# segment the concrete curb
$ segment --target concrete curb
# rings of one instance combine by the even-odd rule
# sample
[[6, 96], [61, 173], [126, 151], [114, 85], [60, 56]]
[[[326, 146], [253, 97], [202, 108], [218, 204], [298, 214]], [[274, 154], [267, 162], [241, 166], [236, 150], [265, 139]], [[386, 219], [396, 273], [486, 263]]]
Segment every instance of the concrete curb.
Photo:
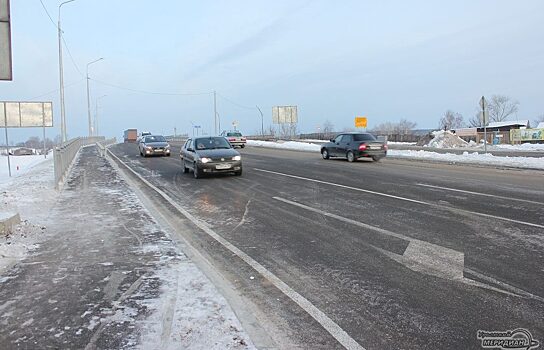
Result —
[[21, 222], [20, 216], [18, 213], [12, 214], [7, 213], [9, 214], [1, 216], [0, 217], [0, 234], [5, 235], [11, 234], [13, 231], [13, 227], [17, 225]]

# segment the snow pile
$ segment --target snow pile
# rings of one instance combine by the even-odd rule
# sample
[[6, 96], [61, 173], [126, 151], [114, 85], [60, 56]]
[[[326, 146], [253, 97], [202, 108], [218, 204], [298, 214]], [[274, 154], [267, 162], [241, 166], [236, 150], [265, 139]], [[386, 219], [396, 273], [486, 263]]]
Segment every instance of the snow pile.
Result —
[[320, 152], [321, 146], [322, 145], [302, 142], [288, 141], [280, 143], [272, 142], [268, 141], [248, 140], [247, 145], [255, 147], [261, 147], [281, 149], [290, 150], [304, 151], [313, 152]]
[[432, 132], [433, 138], [429, 143], [425, 145], [426, 147], [443, 148], [448, 148], [467, 147], [468, 143], [449, 131], [439, 130], [441, 131], [436, 131]]
[[507, 150], [513, 150], [534, 151], [544, 151], [544, 143], [535, 144], [527, 143], [522, 143], [524, 144], [513, 145], [505, 144], [493, 145], [493, 148], [497, 148]]
[[544, 170], [544, 158], [528, 157], [503, 157], [495, 156], [489, 153], [485, 154], [473, 153], [465, 152], [461, 155], [452, 154], [450, 153], [442, 154], [434, 152], [424, 151], [398, 150], [389, 150], [388, 155], [398, 158], [403, 158], [427, 160], [448, 162], [453, 163], [478, 164], [529, 169], [539, 169]]

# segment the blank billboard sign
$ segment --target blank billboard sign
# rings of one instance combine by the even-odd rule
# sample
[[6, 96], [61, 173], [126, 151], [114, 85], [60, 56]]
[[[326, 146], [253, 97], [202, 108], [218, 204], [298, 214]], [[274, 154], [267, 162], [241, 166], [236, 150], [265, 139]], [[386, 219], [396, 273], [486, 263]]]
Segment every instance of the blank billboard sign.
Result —
[[0, 80], [12, 80], [12, 63], [11, 44], [10, 21], [9, 0], [0, 0]]
[[52, 102], [0, 102], [0, 128], [6, 127], [13, 128], [36, 127], [53, 127], [53, 121]]
[[272, 109], [272, 118], [274, 124], [296, 124], [298, 121], [298, 115], [297, 106], [274, 106]]

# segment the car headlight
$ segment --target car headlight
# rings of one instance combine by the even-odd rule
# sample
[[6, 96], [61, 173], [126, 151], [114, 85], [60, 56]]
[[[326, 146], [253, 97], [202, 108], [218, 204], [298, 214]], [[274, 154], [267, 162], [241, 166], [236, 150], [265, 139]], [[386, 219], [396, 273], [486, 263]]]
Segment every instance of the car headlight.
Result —
[[211, 158], [203, 157], [199, 160], [203, 163], [207, 163], [211, 161]]
[[153, 147], [149, 146], [144, 147], [148, 150], [153, 150]]
[[241, 156], [239, 155], [232, 157], [232, 160], [235, 161], [240, 161], [241, 160]]

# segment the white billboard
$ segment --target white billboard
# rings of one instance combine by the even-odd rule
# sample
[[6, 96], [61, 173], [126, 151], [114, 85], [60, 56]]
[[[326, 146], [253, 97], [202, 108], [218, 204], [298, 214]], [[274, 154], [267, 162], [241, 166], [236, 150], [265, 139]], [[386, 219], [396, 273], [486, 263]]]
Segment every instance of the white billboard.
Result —
[[298, 121], [298, 115], [297, 106], [273, 106], [272, 109], [272, 118], [274, 124], [296, 124]]
[[12, 80], [12, 63], [11, 44], [10, 21], [9, 0], [0, 0], [0, 80]]
[[0, 128], [8, 127], [11, 128], [38, 127], [53, 127], [53, 121], [52, 102], [0, 102]]

